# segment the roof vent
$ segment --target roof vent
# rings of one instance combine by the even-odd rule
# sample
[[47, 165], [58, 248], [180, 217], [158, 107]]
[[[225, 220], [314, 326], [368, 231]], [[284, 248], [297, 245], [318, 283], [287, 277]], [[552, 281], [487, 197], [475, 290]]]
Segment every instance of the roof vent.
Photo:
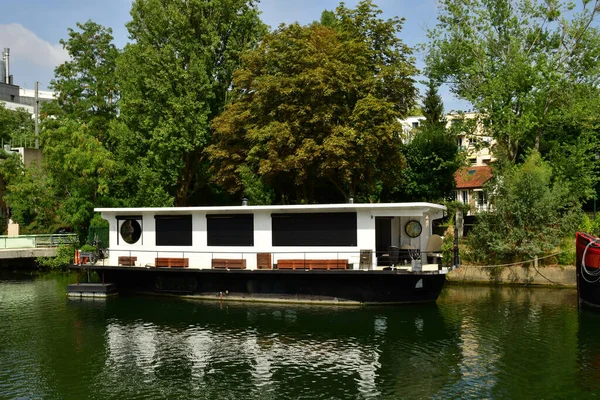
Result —
[[350, 197], [348, 201], [351, 205], [352, 203], [353, 205], [354, 201], [353, 197]]
[[247, 206], [248, 204], [248, 200], [245, 196], [243, 199], [242, 197], [242, 206]]

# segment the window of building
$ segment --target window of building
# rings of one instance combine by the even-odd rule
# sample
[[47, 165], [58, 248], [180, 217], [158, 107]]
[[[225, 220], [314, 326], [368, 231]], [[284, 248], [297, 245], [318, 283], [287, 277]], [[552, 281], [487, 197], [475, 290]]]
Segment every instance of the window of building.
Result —
[[418, 120], [417, 122], [412, 122], [412, 127], [414, 128], [418, 128], [419, 124]]
[[118, 228], [117, 243], [118, 245], [122, 241], [128, 244], [136, 244], [142, 237], [143, 227], [143, 223], [142, 216], [116, 216]]
[[192, 215], [155, 215], [156, 235], [156, 246], [192, 246]]
[[472, 158], [468, 161], [470, 161], [471, 166], [475, 166], [477, 164], [477, 160], [476, 158]]
[[210, 214], [206, 216], [207, 220], [207, 242], [208, 246], [254, 246], [254, 218], [253, 214]]
[[487, 195], [485, 191], [479, 191], [478, 194], [478, 202], [480, 206], [485, 206], [487, 203]]
[[467, 190], [463, 190], [462, 193], [462, 203], [467, 204], [469, 203], [468, 195], [468, 191]]
[[291, 214], [272, 214], [272, 246], [357, 246], [357, 215], [354, 211], [347, 213], [313, 213]]

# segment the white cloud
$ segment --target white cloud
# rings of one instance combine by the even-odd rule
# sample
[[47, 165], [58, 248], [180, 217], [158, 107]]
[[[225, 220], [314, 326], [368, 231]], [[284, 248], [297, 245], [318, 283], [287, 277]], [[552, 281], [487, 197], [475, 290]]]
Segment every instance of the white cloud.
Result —
[[52, 44], [40, 38], [36, 34], [19, 24], [15, 23], [9, 24], [0, 24], [0, 39], [2, 48], [6, 47], [10, 48], [11, 63], [16, 59], [29, 62], [29, 63], [45, 67], [54, 67], [68, 60], [69, 59], [68, 52], [62, 48], [62, 44]]

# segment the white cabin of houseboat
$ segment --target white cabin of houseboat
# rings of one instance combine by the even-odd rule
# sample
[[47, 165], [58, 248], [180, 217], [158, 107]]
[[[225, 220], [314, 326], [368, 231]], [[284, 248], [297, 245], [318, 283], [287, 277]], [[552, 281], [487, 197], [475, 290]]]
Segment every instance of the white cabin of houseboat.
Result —
[[[437, 265], [426, 252], [432, 238], [432, 222], [443, 216], [446, 206], [421, 202], [417, 203], [297, 205], [261, 206], [176, 207], [170, 208], [96, 208], [109, 223], [109, 258], [103, 261], [105, 265], [125, 265], [147, 267], [229, 268], [260, 269], [284, 268], [325, 269], [332, 267], [343, 269], [382, 269], [392, 267], [411, 269], [409, 265], [438, 270]], [[298, 265], [299, 260], [316, 260], [312, 265]], [[323, 260], [343, 261], [343, 268], [339, 268], [340, 262], [328, 264]]]

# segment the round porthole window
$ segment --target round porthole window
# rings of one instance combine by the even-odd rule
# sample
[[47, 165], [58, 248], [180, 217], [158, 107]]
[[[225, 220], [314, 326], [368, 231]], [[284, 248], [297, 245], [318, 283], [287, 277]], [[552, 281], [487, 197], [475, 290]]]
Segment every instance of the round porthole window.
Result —
[[405, 231], [408, 236], [412, 238], [416, 238], [420, 235], [422, 231], [422, 227], [419, 221], [413, 220], [412, 220], [408, 222], [407, 223], [405, 227]]
[[134, 244], [140, 239], [142, 231], [141, 227], [138, 221], [134, 219], [127, 219], [123, 221], [120, 229], [120, 233], [121, 237], [126, 243], [130, 244]]

